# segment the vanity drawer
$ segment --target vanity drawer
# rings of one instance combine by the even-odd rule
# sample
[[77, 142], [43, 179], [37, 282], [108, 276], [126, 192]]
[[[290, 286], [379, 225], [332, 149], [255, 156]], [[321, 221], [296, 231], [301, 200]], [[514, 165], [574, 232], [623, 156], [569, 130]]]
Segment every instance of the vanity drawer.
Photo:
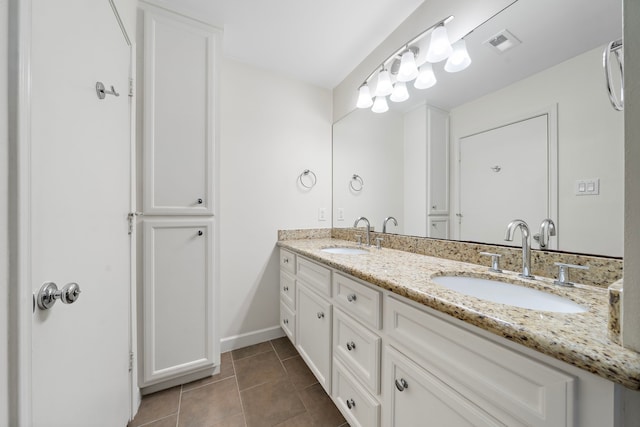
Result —
[[385, 300], [384, 328], [396, 347], [424, 366], [429, 366], [428, 370], [471, 401], [482, 407], [494, 416], [509, 425], [566, 426], [573, 413], [573, 397], [574, 381], [573, 377], [523, 355], [434, 315], [388, 295]]
[[306, 259], [297, 256], [297, 277], [314, 290], [325, 296], [330, 297], [331, 295], [331, 270], [327, 268]]
[[290, 273], [295, 275], [296, 271], [296, 256], [295, 254], [284, 249], [280, 249], [280, 266], [281, 270], [286, 271]]
[[284, 271], [280, 271], [280, 291], [281, 301], [286, 305], [292, 310], [295, 310], [295, 292], [296, 282], [294, 276]]
[[281, 302], [280, 307], [280, 323], [282, 328], [293, 344], [295, 345], [295, 325], [296, 325], [294, 312], [288, 308], [285, 304]]
[[380, 403], [375, 399], [364, 389], [363, 389], [340, 362], [340, 361], [334, 358], [333, 385], [333, 392], [332, 394], [334, 402], [338, 407], [348, 422], [351, 427], [376, 427], [380, 425]]
[[337, 305], [341, 306], [345, 312], [375, 329], [380, 329], [381, 302], [382, 296], [381, 292], [373, 289], [365, 285], [343, 275], [336, 273], [333, 278], [333, 285], [334, 299]]
[[346, 314], [339, 309], [334, 309], [334, 327], [333, 342], [334, 356], [340, 359], [361, 382], [368, 388], [371, 393], [375, 394], [379, 394], [380, 376], [380, 365], [381, 343], [380, 337], [373, 333], [365, 327], [353, 320]]

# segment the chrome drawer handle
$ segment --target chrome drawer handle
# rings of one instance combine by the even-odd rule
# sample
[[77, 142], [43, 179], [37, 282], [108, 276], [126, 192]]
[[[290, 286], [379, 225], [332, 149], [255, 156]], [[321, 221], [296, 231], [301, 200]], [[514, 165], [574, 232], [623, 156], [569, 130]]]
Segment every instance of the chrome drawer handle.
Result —
[[318, 319], [321, 319], [325, 317], [324, 313], [322, 312], [318, 312], [317, 315]]
[[408, 389], [408, 384], [404, 378], [402, 378], [398, 380], [396, 378], [395, 383], [395, 385], [398, 390], [398, 391], [403, 392], [407, 387]]
[[355, 402], [352, 398], [347, 400], [346, 399], [346, 403], [349, 409], [351, 409], [355, 407], [356, 406]]
[[288, 286], [284, 286], [283, 289], [285, 292], [288, 292], [289, 288]]
[[286, 319], [283, 319], [283, 323], [286, 325], [288, 325], [289, 321], [288, 323], [288, 319], [284, 318]]
[[203, 200], [202, 198], [198, 198], [197, 201], [198, 204], [203, 204]]
[[349, 351], [354, 350], [355, 350], [356, 346], [356, 345], [353, 341], [346, 343], [346, 346]]
[[289, 260], [288, 258], [284, 258], [283, 261], [284, 264], [286, 264], [290, 261]]
[[356, 301], [357, 297], [356, 294], [351, 294], [347, 296], [347, 300], [350, 302], [352, 302]]

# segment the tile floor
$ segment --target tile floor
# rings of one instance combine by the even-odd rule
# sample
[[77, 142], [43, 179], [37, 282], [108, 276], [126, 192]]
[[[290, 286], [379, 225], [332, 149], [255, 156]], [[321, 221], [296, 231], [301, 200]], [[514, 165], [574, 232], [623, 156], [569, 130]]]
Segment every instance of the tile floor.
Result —
[[143, 398], [139, 411], [129, 427], [147, 426], [152, 427], [271, 427], [348, 427], [347, 423], [287, 338], [285, 337], [222, 354], [220, 374], [149, 395]]

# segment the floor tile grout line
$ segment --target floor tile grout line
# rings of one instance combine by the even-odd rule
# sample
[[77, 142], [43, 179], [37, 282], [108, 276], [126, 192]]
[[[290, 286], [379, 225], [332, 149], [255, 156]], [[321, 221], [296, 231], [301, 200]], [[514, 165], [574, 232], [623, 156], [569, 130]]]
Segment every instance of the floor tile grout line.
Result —
[[137, 427], [143, 427], [148, 426], [159, 421], [169, 418], [175, 415], [177, 415], [177, 411], [176, 413], [172, 413], [170, 414], [157, 419], [151, 420], [143, 424], [136, 426]]
[[236, 387], [238, 391], [238, 395], [240, 402], [243, 417], [244, 421], [244, 426], [247, 427], [247, 417], [245, 411], [244, 405], [241, 392], [240, 393], [239, 385], [236, 373], [235, 362], [235, 361], [232, 356], [231, 359], [232, 366], [234, 373], [233, 378], [235, 379]]
[[235, 377], [235, 374], [227, 377], [214, 380], [208, 383], [196, 386], [185, 390], [183, 389], [182, 393], [186, 393], [206, 387], [229, 379], [232, 377]]
[[184, 385], [181, 385], [180, 387], [180, 391], [179, 398], [177, 415], [176, 422], [176, 427], [180, 426], [179, 425], [180, 414], [181, 406], [182, 395], [183, 391]]

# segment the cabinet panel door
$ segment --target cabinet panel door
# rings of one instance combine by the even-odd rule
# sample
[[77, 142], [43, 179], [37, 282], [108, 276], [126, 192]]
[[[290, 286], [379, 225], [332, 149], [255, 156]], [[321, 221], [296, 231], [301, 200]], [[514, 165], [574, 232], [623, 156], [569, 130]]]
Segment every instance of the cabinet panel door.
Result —
[[448, 217], [429, 217], [428, 222], [429, 222], [428, 231], [428, 237], [432, 238], [445, 239], [449, 239], [449, 234], [448, 230], [449, 226], [449, 222]]
[[505, 426], [452, 389], [439, 379], [391, 347], [386, 348], [386, 369], [387, 421], [387, 425], [392, 427], [435, 426], [475, 427], [490, 426]]
[[280, 324], [284, 332], [295, 346], [295, 325], [296, 327], [295, 318], [295, 313], [281, 301], [280, 308]]
[[212, 269], [213, 251], [213, 220], [170, 220], [143, 220], [143, 261], [144, 275], [143, 286], [144, 386], [212, 366], [216, 360], [213, 323], [213, 273]]
[[168, 17], [154, 9], [144, 11], [144, 51], [143, 140], [144, 178], [143, 202], [145, 214], [197, 214], [206, 215], [214, 213], [214, 175], [212, 170], [214, 161], [214, 103], [216, 87], [215, 59], [218, 37], [214, 30], [194, 22], [187, 22], [174, 16]]
[[449, 208], [449, 122], [448, 113], [430, 106], [427, 111], [428, 157], [427, 161], [428, 179], [428, 215], [444, 215], [448, 214]]
[[330, 394], [331, 390], [331, 359], [332, 351], [331, 340], [332, 318], [332, 305], [322, 297], [309, 289], [305, 283], [298, 280], [297, 289], [296, 344], [301, 355], [324, 389]]

